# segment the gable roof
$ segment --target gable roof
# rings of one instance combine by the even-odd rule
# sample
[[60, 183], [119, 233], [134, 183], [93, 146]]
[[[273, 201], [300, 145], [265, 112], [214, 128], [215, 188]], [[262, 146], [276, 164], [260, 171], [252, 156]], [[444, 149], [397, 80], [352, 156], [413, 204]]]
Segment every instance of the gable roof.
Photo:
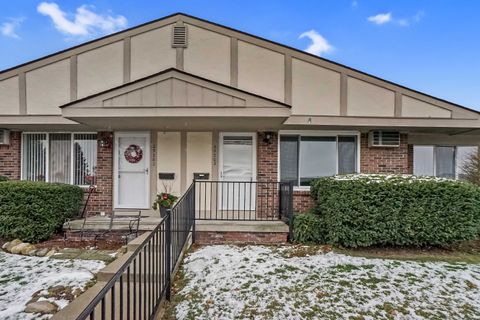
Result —
[[391, 90], [401, 90], [414, 98], [418, 98], [428, 102], [434, 102], [447, 107], [453, 107], [462, 109], [466, 112], [472, 112], [476, 114], [480, 114], [478, 111], [444, 99], [436, 97], [376, 76], [328, 59], [314, 55], [280, 43], [238, 30], [194, 16], [183, 13], [176, 13], [115, 33], [48, 55], [1, 71], [0, 72], [0, 80], [8, 79], [13, 76], [21, 70], [28, 71], [30, 66], [32, 69], [64, 59], [72, 55], [87, 51], [118, 41], [123, 40], [125, 36], [130, 35], [139, 34], [157, 27], [174, 23], [179, 20], [206, 28], [212, 31], [221, 33], [228, 32], [236, 34], [239, 38], [243, 37], [257, 45], [265, 47], [267, 46], [271, 49], [289, 53], [305, 60], [333, 70], [346, 73], [350, 76], [362, 80], [366, 79], [375, 84]]
[[[244, 107], [291, 108], [291, 106], [282, 102], [208, 79], [174, 68], [170, 68], [155, 74], [79, 99], [60, 106], [62, 109], [67, 107], [76, 106], [84, 106], [90, 103], [97, 103], [96, 107], [160, 107], [164, 106], [181, 107], [193, 106], [200, 107]], [[192, 97], [188, 92], [190, 86], [190, 91], [196, 91], [200, 94]], [[155, 95], [155, 90], [157, 98], [153, 101], [146, 95], [151, 94]], [[188, 99], [184, 101], [175, 100], [176, 96], [184, 97]], [[157, 99], [161, 92], [161, 100]], [[147, 103], [143, 98], [150, 99]], [[134, 102], [133, 99], [139, 100]], [[209, 95], [211, 99], [207, 98]]]

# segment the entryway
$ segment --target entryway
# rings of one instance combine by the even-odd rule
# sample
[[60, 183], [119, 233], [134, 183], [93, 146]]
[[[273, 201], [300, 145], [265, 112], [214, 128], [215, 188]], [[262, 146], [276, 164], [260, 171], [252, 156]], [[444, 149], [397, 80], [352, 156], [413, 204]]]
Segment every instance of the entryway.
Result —
[[249, 211], [255, 208], [256, 189], [254, 185], [247, 188], [245, 182], [251, 182], [256, 180], [256, 133], [220, 133], [220, 151], [219, 158], [220, 180], [227, 183], [223, 183], [218, 195], [219, 207], [223, 210], [229, 210], [233, 211], [241, 209]]
[[146, 132], [115, 132], [114, 159], [114, 207], [117, 209], [146, 209], [150, 208], [150, 133]]

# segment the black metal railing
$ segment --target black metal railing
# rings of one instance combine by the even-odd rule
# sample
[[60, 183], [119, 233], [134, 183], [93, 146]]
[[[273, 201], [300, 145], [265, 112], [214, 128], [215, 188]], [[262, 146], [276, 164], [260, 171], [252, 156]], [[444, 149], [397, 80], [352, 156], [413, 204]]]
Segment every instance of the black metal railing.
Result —
[[120, 319], [154, 319], [163, 297], [170, 299], [172, 277], [191, 232], [194, 236], [195, 220], [195, 184], [192, 184], [186, 192], [160, 223], [136, 249], [133, 253], [106, 284], [77, 318], [78, 320], [91, 319], [111, 320]]
[[284, 219], [291, 212], [292, 204], [293, 188], [289, 182], [266, 181], [205, 181], [198, 180], [194, 181], [196, 197], [195, 201], [196, 215], [196, 220], [241, 220], [245, 221], [266, 220], [277, 220]]

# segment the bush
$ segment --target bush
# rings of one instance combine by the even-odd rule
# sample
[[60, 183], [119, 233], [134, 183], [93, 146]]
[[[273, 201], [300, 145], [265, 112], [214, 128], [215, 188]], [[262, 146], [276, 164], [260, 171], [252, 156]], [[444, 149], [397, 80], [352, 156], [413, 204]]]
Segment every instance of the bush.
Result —
[[4, 176], [0, 176], [0, 182], [7, 181], [8, 181], [8, 178]]
[[322, 233], [321, 222], [318, 216], [314, 214], [310, 213], [305, 213], [303, 214], [295, 214], [293, 222], [293, 240], [295, 243], [310, 244], [322, 243]]
[[412, 176], [352, 175], [317, 179], [312, 186], [312, 195], [316, 202], [315, 210], [325, 231], [323, 235], [325, 241], [330, 244], [352, 247], [380, 245], [421, 246], [440, 246], [473, 239], [478, 235], [480, 223], [480, 188], [469, 183], [437, 178], [420, 178]]
[[0, 182], [0, 237], [7, 239], [19, 238], [24, 241], [35, 242], [47, 239], [53, 235], [62, 225], [66, 218], [71, 217], [79, 212], [83, 197], [83, 191], [80, 187], [71, 185], [52, 183], [20, 181], [9, 181], [7, 182]]

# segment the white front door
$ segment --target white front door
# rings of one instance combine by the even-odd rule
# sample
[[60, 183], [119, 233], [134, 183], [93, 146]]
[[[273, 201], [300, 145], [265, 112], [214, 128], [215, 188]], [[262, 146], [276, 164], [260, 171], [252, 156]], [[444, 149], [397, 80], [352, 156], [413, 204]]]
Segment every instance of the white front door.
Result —
[[150, 188], [149, 170], [150, 164], [150, 133], [141, 133], [133, 132], [131, 133], [115, 133], [115, 154], [114, 161], [115, 193], [114, 197], [115, 208], [145, 209], [150, 208], [149, 198]]
[[253, 210], [255, 205], [256, 184], [240, 183], [255, 181], [256, 177], [256, 133], [221, 133], [220, 138], [220, 180], [223, 181], [222, 186], [218, 191], [222, 194], [219, 196], [220, 206], [225, 210]]

